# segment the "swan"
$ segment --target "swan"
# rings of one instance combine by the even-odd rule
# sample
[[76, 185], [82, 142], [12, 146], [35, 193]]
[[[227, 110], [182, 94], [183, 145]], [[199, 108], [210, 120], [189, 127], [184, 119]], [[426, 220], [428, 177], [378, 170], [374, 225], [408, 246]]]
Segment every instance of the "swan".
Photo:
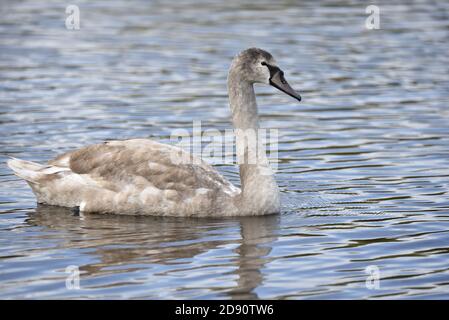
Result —
[[[234, 186], [207, 163], [177, 147], [145, 139], [118, 140], [87, 146], [58, 156], [44, 165], [14, 158], [9, 159], [7, 163], [17, 176], [23, 179], [29, 184], [39, 203], [73, 208], [79, 213], [111, 213], [115, 214], [199, 217], [250, 216], [280, 213], [280, 193], [265, 153], [253, 163], [249, 161], [249, 153], [255, 148], [251, 143], [245, 143], [247, 137], [236, 133], [236, 144], [244, 146], [240, 155], [248, 159], [239, 162], [241, 189]], [[292, 89], [285, 79], [283, 71], [279, 68], [271, 54], [259, 48], [249, 48], [236, 55], [232, 61], [228, 75], [228, 91], [234, 128], [238, 130], [257, 130], [259, 126], [258, 111], [253, 83], [268, 84], [301, 101], [300, 95]], [[191, 159], [187, 163], [176, 161], [174, 154], [180, 157]]]

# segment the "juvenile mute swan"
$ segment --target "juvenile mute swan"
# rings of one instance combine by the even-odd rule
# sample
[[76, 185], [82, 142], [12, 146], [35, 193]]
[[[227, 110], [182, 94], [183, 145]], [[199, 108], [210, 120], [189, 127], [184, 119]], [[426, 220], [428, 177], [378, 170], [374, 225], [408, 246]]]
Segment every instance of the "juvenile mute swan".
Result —
[[[234, 186], [209, 165], [200, 159], [194, 157], [179, 148], [145, 139], [133, 139], [121, 141], [111, 141], [86, 147], [60, 155], [45, 165], [13, 158], [8, 161], [8, 165], [16, 175], [26, 180], [31, 187], [39, 203], [75, 208], [84, 213], [108, 213], [138, 215], [183, 216], [234, 216], [274, 214], [280, 212], [280, 197], [277, 185], [264, 152], [255, 163], [251, 163], [246, 159], [239, 164], [241, 183], [241, 189]], [[234, 128], [243, 130], [259, 128], [258, 113], [253, 83], [269, 84], [300, 101], [302, 97], [289, 86], [271, 54], [258, 48], [250, 48], [240, 53], [233, 59], [228, 76], [228, 90]], [[236, 143], [244, 145], [243, 156], [247, 158], [252, 147], [250, 143], [243, 143], [243, 139], [249, 140], [236, 134]], [[177, 161], [175, 155], [192, 160], [186, 163]]]

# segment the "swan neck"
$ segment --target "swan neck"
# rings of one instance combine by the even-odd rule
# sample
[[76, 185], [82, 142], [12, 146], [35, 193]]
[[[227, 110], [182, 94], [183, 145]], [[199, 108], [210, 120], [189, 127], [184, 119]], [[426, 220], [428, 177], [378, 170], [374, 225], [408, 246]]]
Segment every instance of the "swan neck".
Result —
[[258, 111], [253, 83], [247, 81], [231, 69], [228, 78], [228, 90], [232, 115], [232, 119], [235, 131], [237, 158], [239, 165], [242, 194], [241, 195], [240, 204], [241, 210], [247, 210], [258, 214], [275, 213], [279, 211], [279, 191], [267, 158], [265, 147], [262, 142], [260, 137]]
[[235, 129], [259, 129], [259, 124], [258, 111], [253, 84], [244, 80], [237, 76], [230, 73], [228, 81], [228, 90], [233, 124]]

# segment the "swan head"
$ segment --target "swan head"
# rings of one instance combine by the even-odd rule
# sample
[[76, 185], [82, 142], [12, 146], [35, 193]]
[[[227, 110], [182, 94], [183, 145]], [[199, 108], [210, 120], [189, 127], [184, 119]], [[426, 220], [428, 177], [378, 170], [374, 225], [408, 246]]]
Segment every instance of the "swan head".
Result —
[[270, 53], [264, 50], [257, 48], [249, 48], [239, 53], [233, 60], [231, 65], [230, 74], [235, 74], [242, 80], [251, 83], [261, 83], [270, 85], [291, 96], [301, 102], [301, 97], [287, 82], [284, 77], [284, 73], [277, 65], [276, 61]]

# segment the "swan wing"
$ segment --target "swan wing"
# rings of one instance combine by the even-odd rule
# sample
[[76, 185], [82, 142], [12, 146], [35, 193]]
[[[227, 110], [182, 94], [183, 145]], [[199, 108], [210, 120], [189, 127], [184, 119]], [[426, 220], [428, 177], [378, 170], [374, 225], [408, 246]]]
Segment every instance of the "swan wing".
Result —
[[[59, 156], [49, 162], [50, 167], [61, 168], [53, 175], [60, 175], [60, 179], [52, 179], [53, 187], [46, 186], [47, 192], [54, 193], [53, 197], [42, 197], [46, 203], [69, 206], [78, 203], [82, 211], [91, 212], [111, 212], [118, 213], [174, 215], [211, 215], [213, 210], [217, 210], [241, 191], [229, 182], [207, 163], [177, 147], [159, 143], [148, 139], [131, 139], [133, 140], [112, 141], [85, 147]], [[50, 198], [54, 201], [45, 201]]]

